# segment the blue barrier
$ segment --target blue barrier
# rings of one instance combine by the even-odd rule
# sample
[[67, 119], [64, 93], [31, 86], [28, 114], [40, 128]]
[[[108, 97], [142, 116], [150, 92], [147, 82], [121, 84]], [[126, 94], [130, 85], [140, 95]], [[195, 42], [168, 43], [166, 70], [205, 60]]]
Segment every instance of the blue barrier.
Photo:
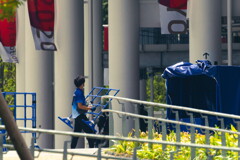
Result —
[[[95, 108], [102, 107], [100, 108], [105, 109], [109, 104], [109, 102], [113, 99], [109, 99], [105, 104], [101, 104], [101, 97], [105, 95], [110, 95], [116, 96], [120, 90], [119, 89], [115, 89], [99, 87], [94, 87], [89, 93], [86, 97], [86, 100], [90, 102], [92, 105], [94, 110]], [[94, 128], [95, 124], [94, 123], [97, 118], [102, 114], [102, 113], [101, 109], [100, 111], [96, 113], [97, 112], [87, 112], [87, 114], [92, 114], [93, 116], [93, 120], [91, 121], [84, 121], [84, 123], [85, 123], [96, 132]], [[68, 117], [63, 117], [63, 118], [59, 116], [58, 118], [64, 123], [68, 126], [73, 129], [71, 118], [72, 117], [71, 115]]]
[[[17, 123], [21, 121], [22, 123], [23, 121], [23, 127], [30, 127], [26, 125], [31, 122], [32, 128], [36, 128], [36, 93], [14, 92], [3, 92], [4, 99], [5, 99], [10, 109], [13, 113], [13, 115]], [[0, 130], [0, 134], [6, 134], [6, 130]], [[3, 136], [3, 142], [6, 143], [6, 136]], [[20, 109], [22, 114], [21, 118], [19, 115], [20, 114], [17, 114]], [[27, 114], [27, 110], [28, 112], [30, 108], [32, 113], [29, 117], [29, 111]], [[32, 133], [32, 137], [36, 138], [36, 133]], [[21, 131], [21, 133], [31, 133], [26, 131], [25, 131]], [[4, 123], [0, 117], [0, 120], [1, 124], [5, 124]]]

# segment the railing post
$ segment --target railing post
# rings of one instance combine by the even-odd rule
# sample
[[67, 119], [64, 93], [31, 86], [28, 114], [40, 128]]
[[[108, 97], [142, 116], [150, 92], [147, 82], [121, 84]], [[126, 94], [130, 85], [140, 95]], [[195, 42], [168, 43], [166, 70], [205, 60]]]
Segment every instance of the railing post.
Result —
[[[205, 140], [207, 145], [210, 145], [210, 138], [209, 140], [210, 136], [210, 131], [206, 129], [204, 132], [201, 128], [201, 130], [204, 134], [205, 132]], [[209, 123], [208, 116], [203, 116], [201, 117], [205, 119], [205, 126], [209, 126]], [[209, 158], [206, 160], [210, 160], [213, 158], [210, 156], [206, 157]], [[209, 149], [206, 149], [206, 153], [208, 153]]]
[[[148, 139], [153, 139], [153, 120], [148, 120]], [[154, 117], [153, 108], [151, 105], [148, 109], [148, 116], [153, 117]], [[152, 144], [149, 144], [149, 149], [153, 148], [152, 147]]]
[[[135, 117], [134, 119], [135, 127], [135, 135], [138, 139], [140, 135], [139, 131], [140, 133], [140, 129], [139, 118]], [[139, 107], [138, 109], [139, 105], [137, 103], [135, 106], [135, 114], [139, 114]]]
[[[162, 135], [162, 140], [165, 141], [166, 141], [167, 137], [167, 129], [166, 122], [160, 122], [161, 129]], [[163, 112], [167, 112], [164, 110], [160, 111], [162, 112], [161, 115], [162, 118], [166, 118], [166, 114]], [[166, 149], [166, 145], [164, 144], [162, 144], [162, 150], [164, 151]]]
[[[237, 130], [239, 133], [240, 129], [240, 121], [236, 121], [235, 123], [237, 124]], [[238, 147], [240, 147], [240, 135], [238, 135]], [[240, 152], [238, 152], [238, 160], [240, 160]]]
[[[222, 146], [226, 146], [226, 140], [225, 133], [223, 132], [221, 132], [221, 136]], [[221, 129], [224, 129], [224, 118], [220, 118], [218, 119], [221, 123]], [[226, 153], [227, 155], [226, 150], [222, 150], [222, 154], [223, 158], [226, 157]]]
[[[176, 142], [180, 142], [181, 139], [180, 134], [181, 130], [180, 129], [180, 125], [178, 124], [175, 125], [176, 131]], [[177, 111], [172, 111], [175, 115], [175, 119], [176, 121], [180, 121], [179, 116], [179, 112]]]
[[[150, 77], [150, 92], [151, 90], [150, 97], [150, 101], [153, 102], [154, 102], [154, 74], [153, 69], [154, 68], [150, 67], [148, 68], [147, 68], [149, 79]], [[148, 137], [149, 139], [153, 139], [153, 122], [152, 120], [148, 120]], [[148, 109], [148, 116], [153, 117], [154, 117], [154, 111], [152, 106], [151, 105]], [[152, 148], [152, 144], [149, 144], [149, 148]]]
[[[128, 134], [127, 131], [127, 120], [128, 116], [124, 115], [122, 115], [122, 134], [125, 138]], [[125, 104], [126, 103], [122, 103], [122, 111], [125, 112], [126, 111]]]
[[[114, 126], [113, 113], [110, 112], [109, 115], [109, 135], [114, 135]], [[108, 140], [109, 142], [109, 146], [111, 146], [115, 143], [112, 141]], [[110, 101], [109, 103], [109, 109], [113, 110], [112, 109], [112, 106]]]
[[[36, 93], [32, 93], [32, 128], [36, 128]], [[32, 133], [32, 135], [35, 139], [35, 144], [36, 142], [36, 133]]]
[[[195, 143], [195, 127], [192, 127], [191, 125], [190, 129], [191, 139], [191, 143]], [[196, 154], [195, 151], [196, 153], [196, 148], [195, 147], [191, 147], [191, 159], [194, 159]], [[194, 122], [193, 113], [187, 113], [190, 117], [190, 123], [193, 124], [194, 124]]]
[[[135, 117], [134, 119], [135, 125], [135, 135], [138, 139], [140, 136], [140, 127], [139, 118]], [[137, 144], [135, 141], [134, 143], [135, 147], [134, 145], [133, 156], [133, 160], [137, 160]], [[135, 114], [139, 114], [139, 104], [135, 104]]]
[[[162, 140], [165, 141], [166, 141], [167, 137], [167, 129], [166, 122], [161, 122], [162, 132]], [[166, 149], [166, 145], [164, 144], [162, 144], [162, 150], [164, 151]]]
[[3, 160], [3, 136], [4, 136], [0, 130], [0, 160]]
[[[191, 136], [191, 143], [195, 143], [195, 128], [193, 127], [192, 126], [190, 130]], [[194, 159], [195, 157], [196, 152], [195, 154], [196, 151], [196, 148], [195, 147], [191, 147], [191, 159]], [[191, 121], [193, 121], [193, 122], [190, 123], [194, 123], [194, 118], [193, 120], [193, 115], [191, 115]]]
[[[181, 141], [181, 137], [180, 132], [181, 134], [180, 125], [179, 124], [175, 124], [176, 134], [176, 142], [180, 142]], [[176, 146], [176, 151], [174, 151], [170, 152], [170, 159], [173, 160], [174, 160], [174, 153], [177, 153], [178, 152], [180, 147], [178, 146]], [[180, 121], [179, 118], [179, 112], [177, 111], [173, 111], [172, 109], [172, 111], [175, 115], [175, 119], [176, 121]]]
[[35, 145], [34, 147], [35, 143], [35, 137], [33, 137], [32, 136], [31, 141], [30, 151], [33, 157], [34, 158]]
[[68, 147], [68, 143], [70, 143], [70, 141], [64, 141], [64, 147], [63, 156], [63, 160], [67, 160], [68, 150], [67, 152]]
[[[180, 125], [178, 124], [176, 124], [176, 142], [180, 142], [181, 141], [181, 137], [180, 132], [181, 134]], [[179, 116], [179, 112], [177, 111], [175, 112], [176, 116], [176, 120], [179, 121], [180, 121]], [[180, 147], [178, 145], [176, 151], [178, 151]]]
[[137, 147], [135, 145], [133, 152], [133, 160], [137, 160]]
[[102, 145], [100, 145], [102, 144], [98, 145], [98, 153], [97, 160], [101, 160], [102, 156], [101, 155], [102, 150], [101, 152]]

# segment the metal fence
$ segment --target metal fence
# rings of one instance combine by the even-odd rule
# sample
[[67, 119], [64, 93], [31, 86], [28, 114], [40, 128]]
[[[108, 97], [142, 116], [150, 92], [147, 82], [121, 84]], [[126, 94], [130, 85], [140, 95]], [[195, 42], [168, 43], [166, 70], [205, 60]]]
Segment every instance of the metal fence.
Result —
[[[236, 135], [233, 139], [236, 139], [237, 145], [236, 143], [236, 148], [240, 148], [240, 138], [239, 134], [240, 126], [240, 116], [236, 115], [203, 110], [186, 107], [164, 104], [142, 101], [120, 97], [105, 96], [101, 98], [111, 98], [115, 100], [119, 101], [120, 104], [124, 104], [124, 102], [131, 103], [137, 108], [139, 104], [144, 105], [149, 108], [152, 108], [156, 107], [161, 110], [161, 118], [140, 115], [118, 111], [110, 110], [105, 110], [102, 112], [108, 112], [114, 114], [121, 114], [123, 118], [129, 119], [129, 117], [139, 118], [148, 120], [148, 125], [149, 139], [153, 139], [152, 135], [151, 130], [154, 129], [162, 135], [162, 141], [166, 143], [166, 138], [169, 133], [168, 130], [174, 130], [176, 137], [176, 143], [170, 145], [176, 146], [176, 150], [171, 153], [170, 159], [174, 159], [174, 154], [176, 154], [181, 150], [180, 145], [184, 145], [189, 146], [191, 151], [190, 159], [194, 159], [196, 155], [196, 148], [206, 148], [207, 150], [215, 148], [217, 150], [221, 151], [221, 157], [226, 158], [229, 151], [233, 151], [238, 154], [237, 159], [240, 159], [239, 156], [240, 152], [234, 149], [235, 147], [230, 147], [229, 143], [230, 143], [226, 136], [226, 134]], [[210, 139], [214, 132], [219, 133], [220, 140], [219, 145], [213, 145], [210, 143]], [[184, 144], [181, 140], [181, 132], [189, 132], [191, 138], [190, 143]], [[205, 135], [205, 144], [196, 144], [196, 130], [203, 135]], [[138, 130], [140, 128], [139, 121], [135, 121], [135, 130]], [[216, 155], [208, 155], [208, 159], [214, 159]], [[236, 127], [236, 131], [229, 128], [232, 126]], [[166, 145], [162, 145], [162, 150], [166, 149]], [[175, 116], [169, 117], [169, 113]], [[151, 112], [151, 109], [147, 110]], [[156, 121], [158, 125], [156, 127]]]
[[[86, 137], [90, 138], [111, 140], [120, 141], [127, 141], [143, 143], [154, 144], [161, 144], [163, 150], [168, 146], [176, 146], [176, 150], [173, 152], [171, 152], [170, 159], [174, 159], [174, 155], [177, 154], [181, 147], [190, 147], [191, 153], [190, 159], [194, 159], [196, 155], [196, 148], [203, 148], [207, 150], [213, 149], [221, 151], [223, 159], [226, 155], [228, 151], [230, 151], [238, 153], [238, 158], [240, 153], [240, 131], [239, 133], [240, 125], [240, 116], [221, 113], [191, 108], [171, 105], [150, 102], [142, 101], [120, 97], [108, 96], [104, 96], [101, 98], [105, 98], [119, 101], [123, 104], [122, 102], [126, 102], [131, 103], [136, 107], [140, 104], [144, 105], [148, 107], [161, 107], [163, 112], [162, 116], [158, 118], [156, 117], [140, 115], [139, 114], [123, 112], [110, 109], [103, 110], [103, 112], [108, 112], [111, 114], [118, 114], [125, 115], [121, 118], [127, 118], [131, 117], [135, 119], [143, 119], [148, 120], [148, 129], [150, 132], [151, 128], [160, 128], [159, 132], [163, 135], [161, 140], [155, 140], [150, 137], [147, 139], [138, 138], [138, 135], [134, 135], [137, 137], [124, 137], [108, 135], [97, 135], [81, 133], [66, 132], [62, 131], [29, 128], [19, 127], [21, 131], [31, 132], [41, 134], [39, 133], [43, 133], [55, 135], [55, 134], [69, 136], [73, 136]], [[100, 145], [96, 154], [81, 154], [77, 153], [69, 152], [68, 147], [68, 141], [65, 142], [62, 151], [58, 151], [50, 149], [35, 148], [34, 143], [35, 138], [33, 136], [32, 144], [30, 150], [34, 156], [34, 152], [42, 152], [63, 153], [63, 159], [66, 160], [68, 155], [78, 155], [90, 157], [95, 157], [98, 159], [138, 159], [137, 154], [138, 148], [136, 147], [133, 151], [132, 157], [120, 157], [103, 154], [102, 153], [103, 148]], [[225, 134], [221, 134], [221, 145], [211, 145], [209, 140], [212, 130], [221, 133], [227, 133], [236, 135], [235, 137], [238, 141], [237, 147], [229, 147], [226, 143], [226, 138]], [[185, 143], [181, 141], [181, 126], [188, 126], [186, 127], [191, 135], [191, 143]], [[195, 144], [195, 129], [200, 129], [205, 136], [206, 144]], [[167, 127], [169, 124], [173, 124], [173, 127], [176, 133], [176, 141], [168, 141], [166, 138], [168, 133], [167, 131]], [[231, 119], [236, 125], [238, 131], [234, 131], [226, 129], [224, 125], [225, 118]], [[220, 126], [216, 127], [208, 125], [209, 119], [209, 115], [212, 116], [217, 117], [217, 121], [219, 121]], [[200, 114], [206, 125], [197, 124], [194, 117], [194, 113]], [[181, 117], [179, 116], [180, 111], [187, 111], [189, 118], [189, 122], [182, 121]], [[173, 110], [176, 116], [175, 119], [168, 119], [166, 116], [166, 109]], [[138, 130], [140, 125], [138, 121], [136, 121], [135, 130]], [[155, 122], [159, 122], [160, 126], [156, 126], [150, 121]], [[214, 155], [209, 155], [207, 159], [214, 159]], [[11, 147], [9, 146], [3, 145], [0, 142], [0, 147]], [[4, 126], [0, 126], [0, 129], [4, 129]]]
[[[24, 127], [31, 126], [32, 128], [36, 128], [36, 93], [26, 92], [2, 92], [3, 96], [7, 103], [9, 107], [13, 114], [14, 118], [18, 124], [22, 124], [20, 125]], [[0, 130], [0, 134], [6, 134], [6, 130]], [[6, 143], [6, 136], [3, 136], [3, 142]], [[32, 133], [32, 137], [36, 137], [36, 133]], [[0, 118], [0, 123], [3, 124], [4, 124], [1, 117]], [[22, 133], [27, 133], [26, 131], [22, 131]]]

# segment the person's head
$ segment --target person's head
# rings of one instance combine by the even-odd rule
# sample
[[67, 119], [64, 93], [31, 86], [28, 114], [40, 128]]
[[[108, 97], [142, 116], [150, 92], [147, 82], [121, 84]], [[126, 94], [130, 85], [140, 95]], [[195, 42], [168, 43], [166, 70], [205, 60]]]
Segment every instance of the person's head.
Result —
[[78, 76], [74, 79], [74, 83], [77, 88], [82, 87], [80, 86], [84, 86], [85, 80], [84, 76], [80, 75]]

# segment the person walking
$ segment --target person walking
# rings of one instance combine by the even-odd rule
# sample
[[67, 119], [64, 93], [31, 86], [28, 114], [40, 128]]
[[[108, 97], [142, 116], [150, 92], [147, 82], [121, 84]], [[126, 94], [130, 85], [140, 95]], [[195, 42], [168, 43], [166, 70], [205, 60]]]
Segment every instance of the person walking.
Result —
[[[72, 118], [73, 118], [75, 122], [74, 127], [74, 132], [82, 132], [82, 130], [86, 133], [90, 133], [94, 134], [95, 132], [83, 121], [89, 121], [89, 120], [86, 116], [86, 112], [89, 110], [91, 110], [92, 106], [86, 104], [86, 100], [84, 94], [84, 88], [85, 80], [84, 76], [79, 75], [79, 76], [74, 79], [74, 83], [76, 87], [76, 88], [73, 94], [72, 109]], [[72, 139], [71, 144], [71, 148], [76, 148], [78, 140], [79, 137], [77, 137], [73, 136]], [[91, 138], [87, 138], [89, 144], [89, 148], [94, 148], [95, 140]]]

